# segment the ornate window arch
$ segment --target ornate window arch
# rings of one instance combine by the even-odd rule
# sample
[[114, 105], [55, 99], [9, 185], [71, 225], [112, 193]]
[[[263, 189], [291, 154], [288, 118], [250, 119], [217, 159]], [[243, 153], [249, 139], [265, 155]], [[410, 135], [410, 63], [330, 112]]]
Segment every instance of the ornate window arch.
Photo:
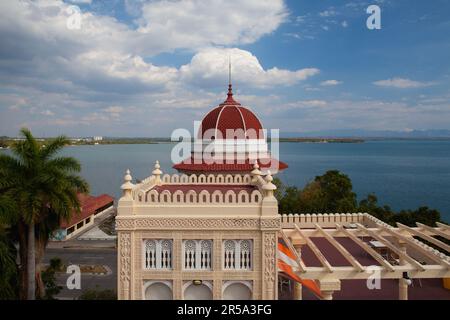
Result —
[[172, 239], [148, 239], [144, 241], [143, 247], [144, 251], [143, 268], [146, 269], [160, 269], [167, 270], [172, 269]]
[[212, 258], [213, 260], [212, 251], [212, 240], [196, 240], [191, 239], [183, 241], [183, 268], [186, 270], [212, 270]]
[[252, 250], [253, 244], [251, 239], [245, 239], [241, 240], [225, 240], [223, 243], [223, 270], [252, 270], [252, 266], [253, 252]]

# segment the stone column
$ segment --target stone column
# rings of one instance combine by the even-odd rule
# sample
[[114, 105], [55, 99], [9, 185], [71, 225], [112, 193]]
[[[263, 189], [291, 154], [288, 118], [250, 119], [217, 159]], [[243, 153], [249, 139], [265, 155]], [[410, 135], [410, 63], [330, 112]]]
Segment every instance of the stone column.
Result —
[[182, 239], [181, 232], [178, 231], [173, 233], [173, 250], [172, 254], [173, 264], [173, 298], [176, 300], [182, 300], [183, 297], [182, 292], [182, 275], [181, 277], [182, 271]]
[[408, 300], [408, 284], [406, 279], [402, 278], [400, 279], [399, 280], [399, 300]]
[[118, 300], [130, 300], [131, 282], [131, 234], [128, 232], [120, 232], [119, 230], [118, 235], [119, 239], [118, 262], [118, 271], [119, 275], [118, 280]]
[[[408, 300], [408, 281], [402, 277], [402, 278], [399, 279], [399, 300]], [[399, 246], [402, 253], [406, 254], [406, 247], [404, 243], [403, 242], [399, 242]], [[405, 259], [400, 256], [399, 259], [399, 263], [400, 265], [404, 265], [406, 263]]]
[[335, 291], [322, 291], [323, 299], [324, 300], [333, 300], [333, 292]]
[[323, 279], [325, 280], [320, 280], [320, 289], [322, 293], [323, 299], [324, 300], [333, 300], [333, 295], [334, 291], [339, 291], [341, 288], [341, 281], [338, 279]]
[[262, 282], [262, 300], [272, 300], [276, 299], [277, 279], [276, 256], [276, 250], [277, 236], [275, 232], [263, 232], [262, 238], [262, 260], [263, 264], [262, 269], [263, 273]]
[[298, 283], [299, 282], [294, 282], [294, 286], [293, 297], [294, 300], [302, 300], [302, 284]]

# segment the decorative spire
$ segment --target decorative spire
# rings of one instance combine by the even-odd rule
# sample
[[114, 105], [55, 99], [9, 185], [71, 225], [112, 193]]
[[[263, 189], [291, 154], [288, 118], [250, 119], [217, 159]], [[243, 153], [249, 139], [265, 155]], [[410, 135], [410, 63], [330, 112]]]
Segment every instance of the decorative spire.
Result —
[[265, 177], [265, 182], [266, 182], [262, 187], [262, 188], [265, 192], [265, 197], [273, 197], [274, 195], [274, 190], [276, 190], [277, 189], [275, 185], [272, 183], [273, 179], [273, 178], [269, 169], [267, 172], [267, 174]]
[[124, 177], [124, 181], [127, 182], [131, 182], [132, 180], [132, 178], [131, 173], [129, 169], [126, 170], [126, 175]]
[[162, 171], [160, 169], [160, 165], [158, 159], [155, 163], [154, 170], [153, 169], [152, 174], [155, 178], [155, 183], [157, 184], [161, 184], [161, 180], [160, 176], [162, 175]]
[[233, 96], [231, 78], [231, 57], [229, 56], [229, 77], [228, 89], [227, 98], [224, 102], [223, 104], [230, 104], [235, 105], [239, 105], [241, 104], [234, 100]]
[[126, 197], [131, 197], [131, 190], [132, 190], [134, 186], [131, 182], [132, 181], [132, 177], [129, 169], [127, 169], [124, 178], [124, 182], [121, 187], [121, 188], [123, 191], [123, 196]]
[[229, 54], [229, 86], [231, 86], [231, 57]]
[[252, 183], [257, 186], [259, 179], [258, 177], [262, 175], [261, 171], [259, 170], [259, 166], [257, 161], [256, 159], [253, 166], [253, 170], [251, 171], [252, 179]]
[[252, 169], [251, 174], [255, 176], [256, 175], [261, 175], [261, 171], [259, 170], [259, 166], [257, 160], [255, 160], [253, 167], [253, 171]]

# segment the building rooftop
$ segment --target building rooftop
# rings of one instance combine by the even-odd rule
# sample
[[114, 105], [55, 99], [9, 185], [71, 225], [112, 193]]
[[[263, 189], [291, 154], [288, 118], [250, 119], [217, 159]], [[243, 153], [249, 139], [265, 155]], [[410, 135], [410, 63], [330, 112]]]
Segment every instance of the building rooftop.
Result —
[[79, 194], [78, 196], [81, 206], [81, 212], [72, 212], [72, 218], [68, 221], [62, 221], [60, 225], [61, 228], [67, 228], [76, 224], [82, 221], [96, 212], [96, 210], [101, 208], [110, 203], [114, 201], [114, 198], [109, 195], [104, 194], [97, 196], [93, 196], [86, 194]]

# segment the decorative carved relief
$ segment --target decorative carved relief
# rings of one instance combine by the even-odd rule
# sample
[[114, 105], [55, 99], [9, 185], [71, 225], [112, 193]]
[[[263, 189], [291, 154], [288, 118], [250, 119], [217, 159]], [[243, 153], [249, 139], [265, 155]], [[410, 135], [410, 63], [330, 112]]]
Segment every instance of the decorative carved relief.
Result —
[[279, 217], [275, 218], [265, 219], [261, 219], [261, 229], [280, 229], [281, 225], [281, 222]]
[[264, 280], [264, 292], [265, 296], [264, 299], [274, 299], [275, 276], [276, 272], [275, 267], [276, 260], [275, 262], [276, 233], [264, 233], [263, 240], [264, 256], [263, 254], [264, 264], [264, 270], [263, 274]]
[[119, 233], [120, 262], [120, 272], [121, 294], [121, 299], [129, 299], [130, 286], [131, 264], [131, 233]]
[[208, 219], [202, 219], [194, 218], [196, 219], [182, 218], [158, 218], [124, 219], [116, 219], [116, 226], [117, 230], [127, 230], [150, 229], [280, 229], [280, 218], [276, 218], [264, 219], [244, 219], [240, 218]]
[[116, 219], [116, 229], [119, 230], [126, 230], [133, 229], [134, 227], [134, 220], [129, 219], [125, 220], [121, 219]]
[[[258, 229], [260, 225], [259, 223], [259, 219], [238, 219], [240, 218], [232, 219], [200, 219], [178, 218], [144, 218], [146, 219], [124, 220], [118, 220], [118, 228], [143, 229]], [[126, 221], [128, 223], [121, 223]]]

